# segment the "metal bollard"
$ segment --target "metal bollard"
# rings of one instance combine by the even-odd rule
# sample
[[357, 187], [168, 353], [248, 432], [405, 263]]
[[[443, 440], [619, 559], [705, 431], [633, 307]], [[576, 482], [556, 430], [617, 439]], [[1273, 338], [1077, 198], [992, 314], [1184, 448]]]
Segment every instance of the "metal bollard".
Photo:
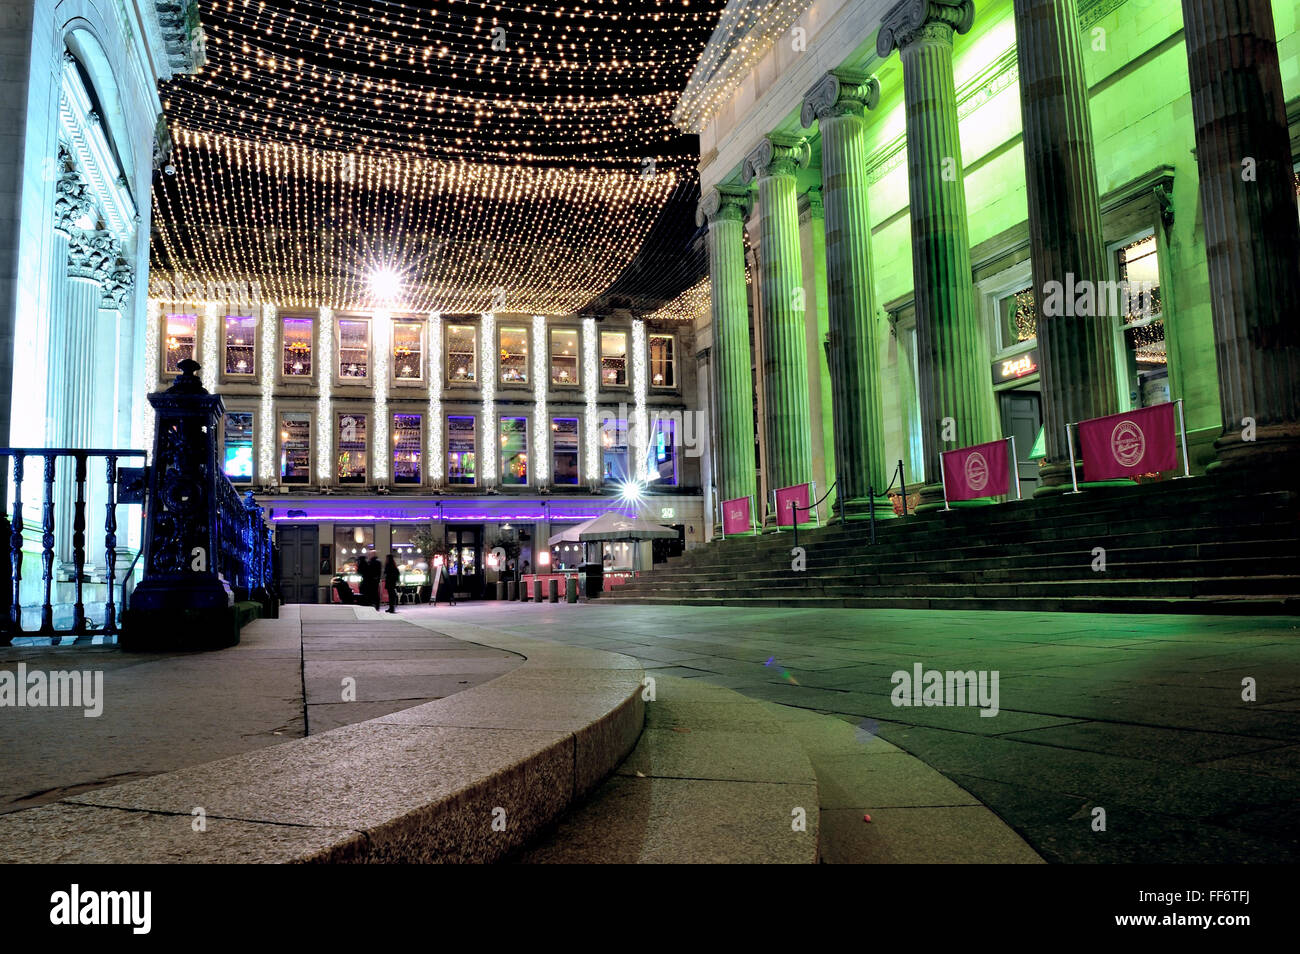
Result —
[[517, 581], [512, 579], [506, 582], [507, 590], [507, 601], [518, 601], [518, 585]]
[[498, 580], [496, 584], [496, 599], [499, 601], [504, 601], [507, 597], [507, 585], [505, 580]]
[[533, 600], [538, 603], [543, 602], [543, 594], [542, 581], [539, 579], [534, 579], [533, 584]]
[[551, 603], [558, 603], [558, 580], [551, 578], [548, 582], [548, 601]]
[[568, 576], [566, 579], [566, 602], [570, 604], [576, 604], [578, 601], [578, 579], [574, 576]]
[[521, 579], [519, 582], [519, 602], [525, 602], [529, 600], [529, 583], [526, 581]]

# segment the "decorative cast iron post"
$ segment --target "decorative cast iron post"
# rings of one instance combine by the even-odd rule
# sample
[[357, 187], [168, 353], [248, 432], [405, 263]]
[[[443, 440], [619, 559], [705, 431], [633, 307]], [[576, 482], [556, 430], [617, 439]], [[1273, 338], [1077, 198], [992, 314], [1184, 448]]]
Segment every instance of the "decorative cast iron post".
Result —
[[221, 576], [218, 481], [225, 478], [218, 466], [218, 425], [225, 408], [221, 397], [207, 393], [197, 376], [200, 364], [188, 358], [178, 363], [182, 373], [168, 390], [147, 395], [156, 415], [155, 441], [150, 475], [143, 578], [133, 593], [123, 628], [121, 646], [130, 649], [214, 648], [239, 642], [231, 584]]

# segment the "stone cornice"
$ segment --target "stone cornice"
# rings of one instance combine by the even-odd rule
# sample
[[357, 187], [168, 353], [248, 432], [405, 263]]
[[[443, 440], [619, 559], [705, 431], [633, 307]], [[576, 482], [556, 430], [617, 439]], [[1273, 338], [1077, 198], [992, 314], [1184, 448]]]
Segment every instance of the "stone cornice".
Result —
[[969, 31], [974, 19], [974, 5], [972, 0], [903, 0], [883, 15], [877, 39], [877, 53], [882, 58], [888, 57], [895, 49], [900, 49], [922, 39], [951, 41], [953, 32], [963, 34]]
[[763, 137], [745, 158], [742, 167], [742, 181], [749, 183], [758, 178], [773, 176], [793, 176], [798, 168], [806, 168], [811, 159], [811, 150], [807, 140], [802, 137], [794, 137], [773, 133]]
[[826, 73], [823, 77], [805, 96], [801, 111], [801, 125], [807, 129], [817, 120], [852, 114], [860, 115], [863, 111], [875, 109], [880, 97], [880, 82], [874, 75], [844, 70], [834, 70]]

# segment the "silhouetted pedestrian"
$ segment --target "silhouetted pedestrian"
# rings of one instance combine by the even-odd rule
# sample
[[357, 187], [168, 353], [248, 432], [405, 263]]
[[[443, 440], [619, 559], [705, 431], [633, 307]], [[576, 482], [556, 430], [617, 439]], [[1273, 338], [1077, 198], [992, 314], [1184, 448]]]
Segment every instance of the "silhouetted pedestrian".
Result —
[[384, 584], [387, 590], [389, 606], [387, 612], [396, 613], [397, 597], [397, 590], [400, 580], [400, 572], [394, 556], [391, 552], [387, 558], [383, 571]]
[[362, 588], [364, 596], [363, 603], [374, 607], [378, 613], [381, 608], [381, 604], [379, 590], [383, 569], [376, 556], [372, 553], [369, 558], [362, 561]]

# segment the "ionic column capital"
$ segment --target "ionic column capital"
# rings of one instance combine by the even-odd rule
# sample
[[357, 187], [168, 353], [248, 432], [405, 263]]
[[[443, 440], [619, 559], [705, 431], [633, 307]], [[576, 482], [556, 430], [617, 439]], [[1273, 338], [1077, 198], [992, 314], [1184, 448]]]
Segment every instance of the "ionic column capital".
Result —
[[798, 168], [806, 168], [811, 158], [811, 150], [806, 138], [773, 133], [764, 137], [745, 158], [742, 167], [742, 181], [747, 184], [758, 178], [773, 176], [793, 176]]
[[804, 128], [810, 128], [814, 121], [847, 115], [860, 115], [866, 110], [875, 109], [880, 97], [880, 84], [878, 78], [873, 75], [844, 70], [828, 71], [804, 96], [801, 113], [801, 123]]
[[696, 217], [697, 226], [720, 220], [744, 222], [750, 211], [751, 203], [748, 189], [742, 186], [726, 184], [721, 184], [709, 190], [698, 203]]
[[933, 40], [951, 42], [953, 33], [965, 34], [972, 27], [974, 16], [974, 0], [903, 0], [888, 11], [882, 19], [877, 39], [877, 52], [880, 57], [888, 57], [894, 49], [902, 49], [919, 40]]

